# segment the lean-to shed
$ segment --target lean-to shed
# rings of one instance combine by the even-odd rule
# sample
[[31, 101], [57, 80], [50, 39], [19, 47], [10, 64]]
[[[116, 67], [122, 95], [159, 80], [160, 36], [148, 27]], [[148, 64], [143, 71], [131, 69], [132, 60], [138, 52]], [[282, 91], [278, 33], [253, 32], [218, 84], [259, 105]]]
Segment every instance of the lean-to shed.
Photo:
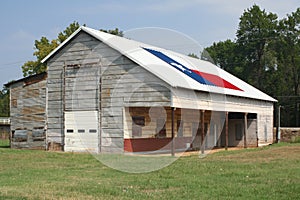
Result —
[[45, 72], [40, 74], [31, 76], [15, 81], [6, 84], [6, 87], [10, 89], [10, 126], [11, 131], [10, 138], [10, 144], [12, 148], [21, 148], [42, 149], [46, 149], [46, 136], [45, 132], [46, 118], [46, 85], [47, 73]]
[[[171, 51], [106, 33], [86, 27], [81, 27], [41, 62], [47, 64], [46, 97], [39, 100], [45, 104], [46, 116], [44, 127], [46, 131], [45, 147], [49, 149], [56, 148], [66, 151], [121, 152], [170, 151], [192, 149], [204, 149], [216, 146], [255, 146], [273, 143], [273, 104], [276, 100], [227, 72], [208, 62], [190, 57]], [[19, 127], [13, 117], [20, 114], [18, 110], [12, 110], [12, 127]]]

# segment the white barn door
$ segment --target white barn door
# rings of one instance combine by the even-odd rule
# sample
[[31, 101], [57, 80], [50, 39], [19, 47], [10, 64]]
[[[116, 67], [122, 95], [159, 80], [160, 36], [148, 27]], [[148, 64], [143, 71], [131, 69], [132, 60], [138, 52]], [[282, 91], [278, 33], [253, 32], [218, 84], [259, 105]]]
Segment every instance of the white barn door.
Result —
[[98, 136], [99, 132], [99, 128], [98, 111], [70, 111], [65, 113], [65, 145], [64, 150], [67, 152], [82, 152], [86, 151], [91, 152], [98, 153], [98, 145], [99, 141]]

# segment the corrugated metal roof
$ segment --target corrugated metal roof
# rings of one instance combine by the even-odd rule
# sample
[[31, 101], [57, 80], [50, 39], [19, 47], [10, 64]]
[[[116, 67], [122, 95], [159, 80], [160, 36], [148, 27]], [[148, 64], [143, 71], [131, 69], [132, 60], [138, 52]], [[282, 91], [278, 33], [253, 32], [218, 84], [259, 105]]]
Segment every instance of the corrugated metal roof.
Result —
[[41, 62], [46, 62], [51, 57], [70, 40], [81, 31], [83, 31], [98, 39], [143, 67], [147, 70], [166, 82], [173, 87], [179, 87], [193, 90], [210, 92], [249, 98], [275, 102], [275, 99], [257, 89], [238, 78], [232, 75], [213, 64], [209, 62], [194, 58], [178, 53], [157, 47], [132, 40], [106, 33], [93, 29], [85, 27], [81, 27], [76, 31], [66, 40], [46, 57]]

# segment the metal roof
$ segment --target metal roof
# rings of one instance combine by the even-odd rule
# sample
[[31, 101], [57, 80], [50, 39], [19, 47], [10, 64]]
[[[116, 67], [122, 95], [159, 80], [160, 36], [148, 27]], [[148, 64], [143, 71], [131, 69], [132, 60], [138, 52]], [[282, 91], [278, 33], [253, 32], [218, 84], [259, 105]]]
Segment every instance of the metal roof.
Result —
[[178, 53], [136, 41], [113, 35], [87, 27], [82, 26], [76, 31], [66, 40], [61, 44], [46, 57], [41, 61], [44, 63], [75, 36], [81, 31], [83, 31], [91, 35], [119, 52], [135, 62], [173, 87], [178, 87], [192, 90], [209, 92], [236, 96], [268, 101], [275, 102], [277, 101], [275, 99], [257, 89], [238, 78], [230, 74], [224, 70], [209, 62], [194, 58]]
[[12, 81], [8, 83], [4, 84], [4, 86], [8, 88], [9, 87], [14, 84], [21, 82], [23, 82], [24, 80], [24, 82], [28, 81], [31, 82], [29, 81], [35, 79], [40, 80], [44, 80], [46, 78], [47, 74], [47, 72], [40, 72], [42, 73], [32, 75], [16, 80]]

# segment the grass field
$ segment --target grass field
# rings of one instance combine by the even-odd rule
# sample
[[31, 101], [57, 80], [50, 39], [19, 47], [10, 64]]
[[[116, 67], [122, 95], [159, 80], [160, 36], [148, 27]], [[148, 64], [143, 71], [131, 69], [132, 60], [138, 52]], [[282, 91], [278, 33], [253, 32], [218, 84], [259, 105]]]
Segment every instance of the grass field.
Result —
[[108, 168], [89, 154], [80, 154], [8, 149], [6, 142], [0, 142], [0, 199], [273, 199], [300, 199], [300, 144], [287, 144], [283, 143], [262, 148], [230, 151], [223, 151], [212, 154], [203, 159], [199, 159], [197, 155], [182, 157], [169, 166], [155, 172], [140, 174], [131, 174]]

